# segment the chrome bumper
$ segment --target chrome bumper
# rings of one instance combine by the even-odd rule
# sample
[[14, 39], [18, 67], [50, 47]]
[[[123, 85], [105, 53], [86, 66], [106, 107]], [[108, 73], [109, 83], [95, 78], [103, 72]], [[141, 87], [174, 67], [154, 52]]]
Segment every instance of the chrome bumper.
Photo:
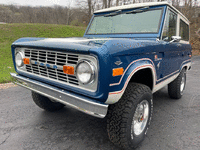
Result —
[[10, 73], [11, 76], [15, 79], [13, 82], [18, 85], [33, 91], [50, 98], [55, 100], [56, 101], [72, 107], [90, 115], [101, 118], [103, 118], [106, 116], [107, 112], [108, 105], [107, 104], [103, 104], [89, 98], [71, 93], [62, 89], [57, 88], [50, 85], [33, 80], [16, 74], [14, 73]]

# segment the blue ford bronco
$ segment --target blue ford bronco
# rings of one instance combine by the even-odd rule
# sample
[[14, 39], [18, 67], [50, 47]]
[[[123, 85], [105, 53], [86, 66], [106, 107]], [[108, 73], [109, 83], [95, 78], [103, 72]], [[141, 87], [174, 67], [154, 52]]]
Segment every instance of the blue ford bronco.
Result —
[[21, 38], [14, 42], [11, 47], [12, 51], [12, 57], [17, 74], [11, 73], [15, 83], [32, 91], [32, 97], [34, 102], [40, 107], [48, 111], [53, 111], [61, 109], [67, 105], [93, 116], [103, 118], [107, 115], [107, 130], [109, 138], [113, 143], [125, 149], [131, 149], [137, 147], [140, 142], [144, 139], [150, 124], [153, 110], [153, 101], [152, 94], [168, 84], [168, 93], [171, 98], [178, 99], [182, 98], [186, 83], [186, 73], [191, 67], [191, 47], [189, 43], [189, 20], [175, 8], [166, 2], [153, 2], [151, 3], [143, 3], [114, 7], [96, 11], [93, 16], [83, 37], [77, 38]]

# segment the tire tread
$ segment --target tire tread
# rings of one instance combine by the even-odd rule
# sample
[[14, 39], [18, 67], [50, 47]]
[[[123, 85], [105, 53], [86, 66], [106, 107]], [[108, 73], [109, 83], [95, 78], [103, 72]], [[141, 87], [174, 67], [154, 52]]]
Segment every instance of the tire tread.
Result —
[[182, 78], [183, 74], [184, 76], [185, 70], [186, 69], [183, 69], [175, 80], [168, 84], [168, 93], [170, 97], [170, 98], [175, 99], [180, 99], [182, 96], [180, 92], [180, 86]]
[[[128, 116], [131, 112], [132, 107], [136, 106], [138, 102], [137, 99], [139, 97], [145, 92], [151, 93], [151, 92], [150, 88], [145, 85], [141, 84], [133, 83], [129, 83], [129, 84], [125, 92], [119, 102], [109, 106], [107, 117], [108, 117], [107, 122], [107, 130], [109, 137], [110, 140], [116, 145], [123, 148], [128, 149], [129, 149], [130, 145], [128, 142], [126, 135], [127, 131], [127, 124]], [[134, 148], [136, 147], [131, 147]]]

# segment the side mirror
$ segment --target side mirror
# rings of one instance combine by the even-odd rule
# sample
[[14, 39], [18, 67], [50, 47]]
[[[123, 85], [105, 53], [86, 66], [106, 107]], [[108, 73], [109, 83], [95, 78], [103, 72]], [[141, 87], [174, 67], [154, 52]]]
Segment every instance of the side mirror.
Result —
[[181, 37], [179, 36], [174, 36], [170, 37], [173, 39], [168, 43], [176, 42], [179, 42], [181, 39]]

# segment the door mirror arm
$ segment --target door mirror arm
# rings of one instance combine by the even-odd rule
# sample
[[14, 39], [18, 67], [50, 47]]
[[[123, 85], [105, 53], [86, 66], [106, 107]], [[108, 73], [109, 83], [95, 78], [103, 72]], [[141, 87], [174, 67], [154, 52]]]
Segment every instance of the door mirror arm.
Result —
[[170, 43], [174, 42], [178, 42], [182, 39], [181, 38], [180, 36], [172, 36], [172, 38], [171, 36], [172, 40], [168, 42]]

